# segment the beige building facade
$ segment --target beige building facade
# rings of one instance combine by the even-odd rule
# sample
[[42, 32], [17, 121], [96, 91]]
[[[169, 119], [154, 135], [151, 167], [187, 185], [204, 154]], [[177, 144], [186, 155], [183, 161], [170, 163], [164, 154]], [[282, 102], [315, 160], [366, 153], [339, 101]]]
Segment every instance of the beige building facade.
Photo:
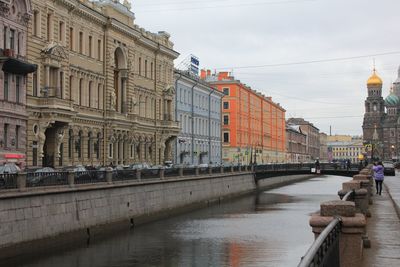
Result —
[[38, 71], [28, 80], [27, 101], [29, 118], [27, 130], [28, 140], [27, 152], [28, 166], [50, 166], [57, 167], [82, 164], [89, 165], [130, 164], [140, 162], [159, 164], [172, 159], [171, 145], [179, 132], [179, 128], [174, 116], [173, 60], [179, 55], [174, 49], [167, 32], [150, 33], [134, 24], [135, 17], [126, 1], [122, 4], [114, 0], [102, 0], [93, 2], [86, 0], [33, 0], [33, 16], [29, 31], [28, 50], [28, 58], [38, 66]]

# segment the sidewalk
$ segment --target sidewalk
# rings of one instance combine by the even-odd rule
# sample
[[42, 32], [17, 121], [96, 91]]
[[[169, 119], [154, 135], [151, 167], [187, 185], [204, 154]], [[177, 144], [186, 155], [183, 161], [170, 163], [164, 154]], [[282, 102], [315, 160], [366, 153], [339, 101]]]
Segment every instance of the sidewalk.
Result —
[[[370, 205], [370, 209], [372, 216], [368, 219], [367, 230], [368, 235], [371, 242], [371, 249], [364, 249], [363, 266], [396, 267], [400, 266], [400, 221], [398, 213], [396, 211], [400, 206], [400, 173], [397, 173], [396, 176], [385, 177], [384, 186], [381, 196], [374, 194], [373, 201], [374, 201], [373, 205]], [[373, 193], [375, 193], [375, 189], [374, 187]]]

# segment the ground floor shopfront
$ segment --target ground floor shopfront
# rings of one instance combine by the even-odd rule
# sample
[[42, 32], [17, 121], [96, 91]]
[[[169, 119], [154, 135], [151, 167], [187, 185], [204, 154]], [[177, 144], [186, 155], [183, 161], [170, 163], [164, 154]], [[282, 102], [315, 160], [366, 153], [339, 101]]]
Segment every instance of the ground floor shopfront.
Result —
[[38, 116], [30, 116], [28, 123], [27, 133], [28, 137], [27, 162], [27, 167], [43, 167], [47, 166], [57, 168], [67, 166], [82, 165], [99, 166], [141, 163], [145, 162], [151, 165], [160, 165], [168, 160], [172, 160], [172, 146], [177, 134], [177, 130], [159, 125], [159, 127], [143, 125], [139, 123], [115, 120], [89, 119], [78, 116], [49, 116], [45, 114], [38, 114]]

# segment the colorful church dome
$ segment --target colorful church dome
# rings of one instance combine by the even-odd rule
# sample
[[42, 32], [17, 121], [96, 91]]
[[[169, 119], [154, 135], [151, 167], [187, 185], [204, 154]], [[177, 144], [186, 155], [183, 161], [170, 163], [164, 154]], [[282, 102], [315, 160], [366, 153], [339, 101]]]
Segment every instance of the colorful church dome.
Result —
[[370, 85], [374, 86], [378, 86], [383, 84], [382, 79], [376, 74], [376, 70], [374, 69], [373, 73], [370, 77], [367, 82], [367, 86], [371, 86]]
[[390, 94], [386, 97], [385, 101], [385, 105], [388, 106], [396, 106], [400, 104], [400, 98], [396, 95], [394, 94], [393, 87], [392, 87], [390, 91]]

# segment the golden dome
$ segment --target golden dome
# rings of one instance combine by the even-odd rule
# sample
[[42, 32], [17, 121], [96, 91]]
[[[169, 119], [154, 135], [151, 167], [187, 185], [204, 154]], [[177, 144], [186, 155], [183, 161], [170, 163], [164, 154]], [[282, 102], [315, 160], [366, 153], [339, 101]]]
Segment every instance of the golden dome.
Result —
[[382, 80], [376, 73], [375, 68], [373, 72], [373, 73], [369, 79], [368, 78], [367, 85], [381, 85], [383, 84]]

